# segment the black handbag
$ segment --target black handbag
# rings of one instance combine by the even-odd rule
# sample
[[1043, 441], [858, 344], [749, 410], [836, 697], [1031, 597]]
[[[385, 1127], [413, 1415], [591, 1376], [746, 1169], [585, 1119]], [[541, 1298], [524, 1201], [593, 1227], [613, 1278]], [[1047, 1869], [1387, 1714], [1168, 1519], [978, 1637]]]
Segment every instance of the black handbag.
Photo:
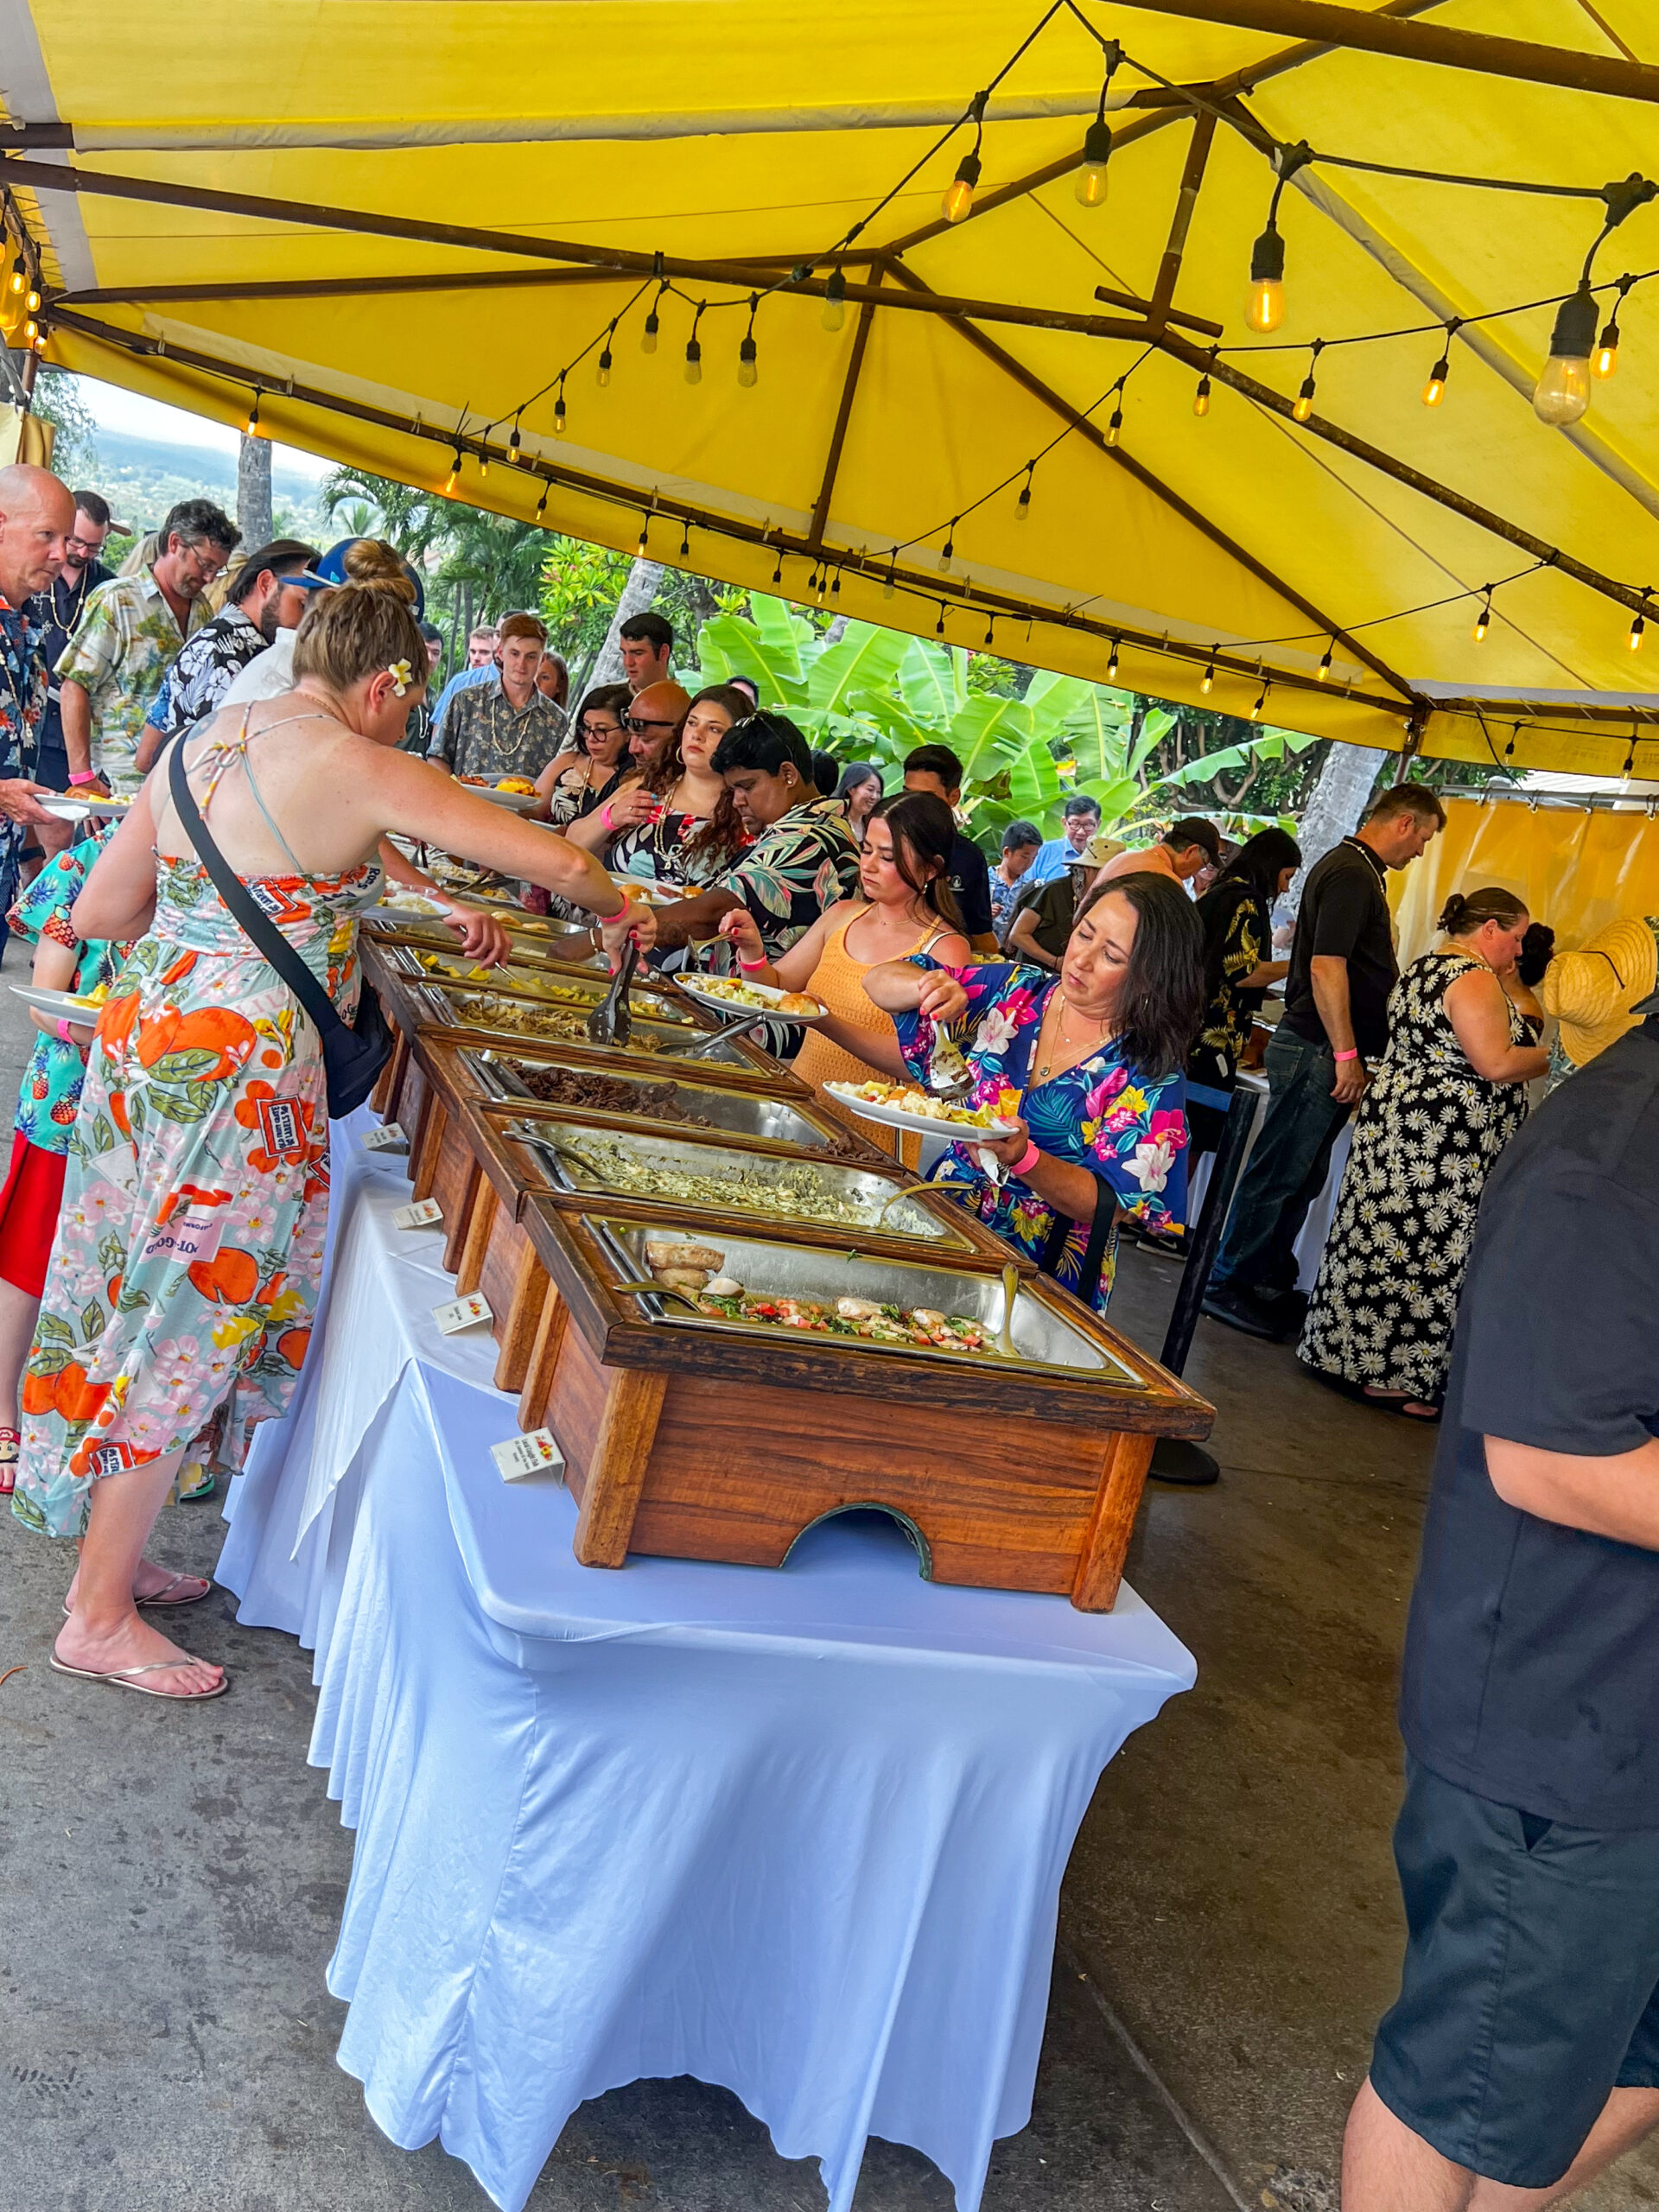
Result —
[[227, 908], [257, 950], [287, 985], [318, 1032], [324, 1065], [330, 1118], [343, 1118], [367, 1099], [392, 1050], [393, 1036], [374, 990], [365, 981], [361, 985], [354, 1024], [348, 1026], [337, 1013], [324, 986], [257, 904], [217, 848], [188, 787], [181, 744], [170, 747], [168, 773], [170, 794], [184, 830]]

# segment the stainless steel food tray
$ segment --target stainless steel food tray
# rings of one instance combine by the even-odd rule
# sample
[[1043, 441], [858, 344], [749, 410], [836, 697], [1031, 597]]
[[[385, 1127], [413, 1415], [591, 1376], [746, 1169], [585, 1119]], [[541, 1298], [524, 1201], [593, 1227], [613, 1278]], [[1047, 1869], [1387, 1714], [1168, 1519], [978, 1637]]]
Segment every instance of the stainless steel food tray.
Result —
[[[465, 1003], [491, 995], [491, 986], [480, 984], [448, 985], [426, 979], [407, 982], [411, 1004], [432, 1023], [448, 1029], [491, 1033], [523, 1046], [532, 1057], [538, 1046], [622, 1052], [637, 1057], [645, 1065], [674, 1060], [677, 1046], [682, 1052], [703, 1033], [684, 1020], [632, 1017], [633, 1039], [649, 1038], [652, 1043], [643, 1049], [637, 1041], [624, 1048], [596, 1046], [582, 1034], [583, 1009], [525, 995], [497, 994], [519, 1006], [572, 1014], [575, 1028], [568, 1035], [505, 1027], [488, 1007]], [[735, 1040], [728, 1039], [698, 1057], [711, 1067], [723, 1064], [754, 1074], [758, 1063], [737, 1049]], [[604, 995], [602, 986], [594, 992], [594, 1003]]]
[[[392, 946], [384, 952], [395, 973], [413, 986], [426, 982], [473, 991], [496, 992], [589, 1011], [607, 995], [611, 979], [608, 972], [588, 974], [562, 965], [521, 960], [516, 950], [512, 961], [481, 977], [474, 972], [476, 966], [465, 954], [435, 949], [421, 952], [409, 946]], [[629, 985], [629, 1007], [637, 1015], [694, 1030], [704, 1027], [703, 1020], [673, 993], [658, 991], [641, 977]]]
[[[690, 1116], [700, 1116], [711, 1130], [820, 1154], [844, 1154], [859, 1149], [859, 1139], [831, 1116], [753, 1092], [721, 1088], [712, 1068], [707, 1081], [674, 1074], [653, 1063], [638, 1070], [607, 1067], [606, 1079], [632, 1085], [640, 1091], [638, 1118], [671, 1129], [681, 1126], [656, 1114], [644, 1097], [644, 1085], [667, 1083], [675, 1103]], [[549, 1113], [572, 1118], [592, 1111], [593, 1125], [609, 1128], [619, 1116], [608, 1110], [592, 1109], [537, 1097], [518, 1075], [519, 1066], [560, 1068], [576, 1075], [591, 1071], [585, 1068], [569, 1067], [551, 1039], [543, 1050], [527, 1039], [523, 1047], [459, 1047], [457, 1057], [488, 1100], [517, 1105], [529, 1103]]]
[[[647, 1277], [646, 1242], [667, 1239], [720, 1249], [723, 1270], [751, 1292], [830, 1302], [846, 1294], [973, 1318], [1000, 1339], [1006, 1298], [1002, 1279], [939, 1265], [798, 1243], [687, 1230], [679, 1225], [583, 1216], [604, 1262], [615, 1269], [612, 1286]], [[1013, 1363], [994, 1345], [980, 1354], [887, 1344], [817, 1333], [798, 1335], [779, 1326], [702, 1316], [679, 1302], [649, 1292], [634, 1293], [639, 1307], [655, 1324], [752, 1342], [759, 1336], [843, 1355], [855, 1361], [873, 1356], [982, 1368], [988, 1363], [1097, 1378], [1112, 1389], [1141, 1393], [1147, 1387], [1129, 1367], [1106, 1351], [1027, 1283], [1017, 1288], [1011, 1327], [1017, 1358]]]
[[[505, 1124], [506, 1133], [536, 1154], [554, 1188], [575, 1192], [599, 1192], [702, 1211], [727, 1211], [815, 1229], [857, 1230], [938, 1243], [942, 1249], [970, 1250], [970, 1240], [951, 1224], [907, 1198], [887, 1205], [899, 1185], [893, 1178], [825, 1160], [792, 1160], [779, 1155], [703, 1142], [683, 1141], [651, 1133], [590, 1129], [526, 1119]], [[626, 1181], [607, 1179], [591, 1155], [594, 1146], [610, 1146], [647, 1171], [718, 1179], [721, 1187], [703, 1196], [686, 1197], [639, 1189]], [[758, 1201], [757, 1191], [783, 1189], [806, 1178], [841, 1205], [837, 1216], [770, 1207]]]

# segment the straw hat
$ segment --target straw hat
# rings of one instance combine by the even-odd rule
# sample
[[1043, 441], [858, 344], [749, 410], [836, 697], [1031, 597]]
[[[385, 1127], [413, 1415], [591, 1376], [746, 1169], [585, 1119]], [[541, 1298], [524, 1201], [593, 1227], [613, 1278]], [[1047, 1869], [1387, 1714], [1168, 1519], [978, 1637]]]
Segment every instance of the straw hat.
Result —
[[1577, 950], [1556, 955], [1547, 969], [1537, 993], [1546, 1012], [1557, 1017], [1564, 1056], [1579, 1068], [1608, 1047], [1636, 1024], [1636, 1004], [1653, 992], [1659, 973], [1659, 921], [1641, 917], [1624, 917], [1610, 924]]

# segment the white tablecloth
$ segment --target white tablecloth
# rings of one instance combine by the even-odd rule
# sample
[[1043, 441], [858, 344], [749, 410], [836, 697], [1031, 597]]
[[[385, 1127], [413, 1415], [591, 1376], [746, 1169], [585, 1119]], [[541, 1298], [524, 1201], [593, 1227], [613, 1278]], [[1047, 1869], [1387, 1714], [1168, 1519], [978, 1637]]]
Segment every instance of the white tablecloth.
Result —
[[357, 1834], [353, 1872], [328, 1986], [352, 2006], [340, 2052], [383, 2131], [411, 2149], [438, 2135], [507, 2212], [517, 2212], [576, 2105], [634, 2078], [687, 2074], [730, 2088], [769, 2128], [782, 2155], [820, 2158], [832, 2212], [848, 2212], [868, 2133], [917, 2146], [951, 2178], [963, 2212], [977, 2205], [993, 2140], [1026, 2124], [1045, 2018], [1058, 1887], [1076, 1830], [1100, 1772], [1128, 1734], [1196, 1676], [1192, 1657], [1126, 1586], [1111, 1616], [1082, 1615], [1061, 1599], [927, 1586], [893, 1524], [867, 1516], [815, 1530], [781, 1572], [641, 1558], [618, 1573], [580, 1568], [570, 1552], [575, 1509], [556, 1481], [504, 1484], [487, 1447], [516, 1429], [514, 1402], [489, 1386], [492, 1346], [437, 1335], [425, 1315], [447, 1291], [434, 1242], [387, 1225], [409, 1189], [399, 1170], [336, 1129], [336, 1225], [325, 1328], [352, 1351], [308, 1366], [289, 1420], [266, 1431], [232, 1496], [220, 1576], [242, 1599], [239, 1618], [314, 1643], [321, 1694], [311, 1755]]

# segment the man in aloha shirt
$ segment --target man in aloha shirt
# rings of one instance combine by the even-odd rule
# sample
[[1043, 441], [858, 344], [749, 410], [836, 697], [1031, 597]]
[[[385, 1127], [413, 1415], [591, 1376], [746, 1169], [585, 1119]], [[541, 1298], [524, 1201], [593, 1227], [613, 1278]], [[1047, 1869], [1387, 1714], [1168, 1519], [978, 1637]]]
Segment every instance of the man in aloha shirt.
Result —
[[227, 591], [221, 612], [194, 631], [167, 671], [148, 713], [137, 763], [143, 769], [162, 746], [217, 709], [235, 677], [276, 639], [280, 630], [296, 628], [309, 601], [306, 586], [288, 582], [321, 558], [316, 548], [296, 539], [282, 539], [259, 548], [243, 562]]
[[38, 733], [46, 700], [48, 672], [38, 649], [42, 630], [22, 611], [32, 594], [49, 588], [62, 565], [74, 513], [73, 493], [54, 475], [40, 467], [16, 464], [0, 469], [0, 913], [10, 904], [19, 857], [29, 828], [53, 830], [60, 825], [38, 805], [34, 776]]
[[534, 677], [546, 647], [546, 630], [537, 616], [513, 613], [500, 623], [497, 649], [501, 664], [482, 682], [463, 688], [442, 717], [428, 756], [459, 777], [492, 781], [515, 776], [532, 782], [565, 748], [566, 718], [562, 709], [537, 690]]
[[80, 624], [58, 662], [64, 734], [72, 783], [91, 772], [114, 794], [134, 796], [143, 784], [136, 754], [147, 711], [159, 691], [168, 668], [186, 641], [210, 619], [204, 594], [227, 564], [237, 535], [235, 524], [210, 500], [193, 498], [170, 510], [160, 535], [161, 550], [150, 568], [103, 585], [91, 596]]

